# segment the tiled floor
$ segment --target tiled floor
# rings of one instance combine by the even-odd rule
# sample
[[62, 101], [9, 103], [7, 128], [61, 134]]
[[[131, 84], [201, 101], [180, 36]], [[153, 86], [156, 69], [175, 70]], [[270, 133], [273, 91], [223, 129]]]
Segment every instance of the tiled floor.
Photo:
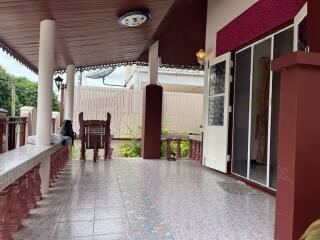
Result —
[[115, 159], [107, 162], [99, 161], [95, 164], [91, 161], [84, 163], [75, 160], [67, 166], [44, 200], [40, 201], [37, 208], [33, 210], [29, 218], [24, 221], [24, 227], [14, 235], [14, 240], [44, 240], [48, 239], [101, 240], [141, 239], [190, 240], [240, 240], [273, 239], [274, 217], [274, 209], [275, 201], [273, 197], [248, 188], [225, 176], [204, 168], [194, 162], [186, 160], [171, 162], [163, 160]]

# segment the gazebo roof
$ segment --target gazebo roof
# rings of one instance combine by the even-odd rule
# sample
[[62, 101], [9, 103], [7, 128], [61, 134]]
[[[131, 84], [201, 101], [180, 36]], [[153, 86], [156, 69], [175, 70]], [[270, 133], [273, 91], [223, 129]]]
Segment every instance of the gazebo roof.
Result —
[[[159, 55], [162, 59], [163, 66], [180, 66], [188, 68], [194, 68], [198, 66], [194, 53], [205, 45], [206, 0], [14, 0], [0, 0], [0, 46], [9, 53], [32, 70], [37, 73], [39, 41], [39, 29], [40, 21], [44, 19], [54, 19], [56, 23], [56, 44], [55, 71], [63, 71], [68, 64], [76, 64], [77, 70], [92, 69], [110, 66], [132, 64], [139, 61], [142, 65], [147, 62], [146, 53], [150, 45], [155, 41], [160, 40]], [[118, 15], [136, 9], [148, 9], [153, 16], [150, 20], [139, 27], [133, 28], [123, 26], [118, 23]]]

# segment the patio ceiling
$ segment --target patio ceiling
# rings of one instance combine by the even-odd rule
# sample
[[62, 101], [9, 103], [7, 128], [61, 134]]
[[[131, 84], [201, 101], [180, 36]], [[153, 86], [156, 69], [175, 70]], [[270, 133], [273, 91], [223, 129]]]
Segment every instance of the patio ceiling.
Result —
[[[0, 0], [0, 45], [17, 59], [36, 72], [38, 64], [39, 30], [40, 21], [48, 18], [56, 20], [56, 38], [55, 71], [65, 69], [67, 64], [75, 64], [78, 70], [94, 66], [102, 66], [127, 62], [142, 61], [148, 61], [141, 54], [155, 41], [162, 39], [169, 26], [174, 26], [177, 20], [174, 16], [180, 14], [183, 9], [201, 3], [203, 13], [196, 13], [196, 18], [204, 19], [203, 42], [204, 46], [206, 9], [206, 0], [13, 0]], [[151, 20], [138, 27], [131, 28], [120, 25], [117, 18], [120, 14], [137, 9], [149, 9], [152, 15]], [[190, 62], [194, 62], [194, 51], [188, 60], [173, 63], [177, 65], [189, 65]], [[199, 41], [195, 41], [193, 50], [205, 47], [199, 45]], [[171, 40], [167, 39], [165, 43], [161, 41], [160, 46], [169, 45]], [[200, 21], [195, 21], [198, 25]]]

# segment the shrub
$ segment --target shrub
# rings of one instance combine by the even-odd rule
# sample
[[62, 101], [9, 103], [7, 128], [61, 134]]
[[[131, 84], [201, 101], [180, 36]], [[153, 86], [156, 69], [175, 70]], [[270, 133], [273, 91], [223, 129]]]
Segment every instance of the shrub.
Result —
[[135, 139], [133, 141], [132, 139], [129, 143], [121, 144], [120, 145], [120, 156], [125, 157], [140, 157], [141, 155], [141, 142], [139, 140]]
[[72, 159], [70, 160], [78, 160], [80, 156], [80, 150], [78, 146], [76, 145], [75, 144], [72, 148]]

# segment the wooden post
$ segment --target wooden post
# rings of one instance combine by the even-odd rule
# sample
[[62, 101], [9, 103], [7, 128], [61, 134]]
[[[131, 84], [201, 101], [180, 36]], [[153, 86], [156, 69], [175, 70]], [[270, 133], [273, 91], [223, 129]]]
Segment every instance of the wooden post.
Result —
[[4, 152], [3, 145], [3, 137], [5, 129], [6, 124], [6, 120], [4, 119], [0, 119], [0, 154]]
[[17, 119], [13, 118], [9, 118], [8, 127], [8, 150], [10, 150], [14, 149], [16, 144], [14, 143], [16, 142], [15, 133], [16, 124], [15, 121]]
[[82, 111], [79, 115], [79, 124], [80, 126], [79, 137], [81, 141], [80, 160], [84, 160], [85, 162], [85, 123], [83, 117], [83, 113]]
[[176, 159], [181, 159], [181, 139], [177, 138], [179, 139], [176, 139], [176, 145], [177, 143], [176, 152]]
[[105, 129], [105, 147], [104, 145], [105, 151], [105, 161], [106, 159], [110, 160], [112, 156], [111, 141], [110, 125], [111, 123], [111, 115], [108, 111], [107, 115], [107, 119]]
[[27, 118], [24, 117], [20, 119], [20, 124], [19, 139], [19, 145], [20, 147], [25, 145], [26, 135], [26, 130]]
[[189, 156], [189, 159], [192, 159], [193, 153], [193, 142], [190, 138], [189, 141], [189, 154], [188, 152]]
[[166, 140], [167, 145], [166, 148], [166, 156], [167, 160], [170, 160], [171, 158], [171, 140], [172, 139], [168, 138]]
[[55, 120], [56, 122], [55, 118], [52, 118], [52, 134], [56, 133], [55, 132]]

